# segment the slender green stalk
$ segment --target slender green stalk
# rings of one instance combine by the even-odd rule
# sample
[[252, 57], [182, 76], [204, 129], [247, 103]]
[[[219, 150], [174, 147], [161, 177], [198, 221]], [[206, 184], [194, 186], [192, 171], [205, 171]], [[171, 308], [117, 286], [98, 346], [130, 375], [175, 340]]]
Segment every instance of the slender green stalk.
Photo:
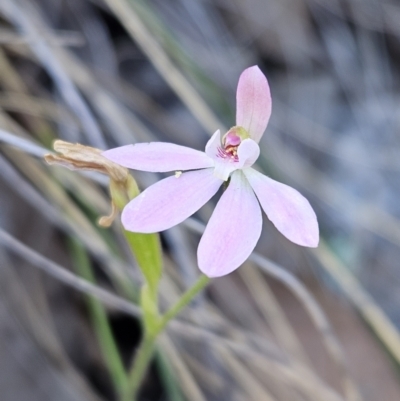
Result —
[[157, 334], [163, 331], [168, 322], [173, 318], [180, 313], [182, 309], [188, 305], [198, 293], [206, 287], [210, 283], [210, 278], [202, 274], [200, 277], [191, 288], [189, 288], [175, 304], [163, 315], [160, 323], [158, 329]]
[[[104, 307], [95, 297], [87, 296], [87, 304], [93, 325], [99, 344], [104, 360], [108, 369], [115, 388], [118, 393], [122, 394], [126, 387], [128, 382], [128, 378], [119, 353]], [[74, 264], [76, 269], [80, 276], [93, 283], [96, 282], [87, 253], [81, 244], [71, 237], [70, 242], [71, 253], [74, 259]]]
[[207, 286], [210, 280], [207, 276], [202, 275], [191, 288], [188, 289], [182, 296], [161, 318], [158, 324], [149, 331], [145, 330], [145, 334], [140, 346], [129, 376], [129, 382], [121, 401], [136, 401], [137, 393], [140, 387], [141, 383], [151, 361], [151, 359], [155, 350], [155, 346], [158, 335], [164, 330], [169, 321], [181, 312], [183, 308], [189, 304], [197, 294]]
[[148, 334], [146, 334], [143, 339], [140, 345], [136, 356], [130, 373], [129, 380], [126, 390], [123, 394], [121, 401], [136, 401], [137, 394], [143, 379], [146, 373], [152, 358], [155, 348], [155, 343], [156, 337]]
[[[134, 233], [125, 231], [125, 236], [143, 274], [145, 282], [141, 290], [141, 295], [140, 302], [143, 313], [143, 339], [140, 345], [128, 378], [128, 383], [124, 391], [121, 395], [121, 401], [132, 401], [136, 400], [140, 386], [153, 356], [158, 335], [164, 330], [169, 321], [173, 318], [209, 283], [210, 279], [203, 274], [192, 287], [187, 291], [183, 295], [171, 309], [166, 312], [163, 316], [159, 316], [158, 301], [159, 282], [162, 274], [162, 262], [160, 242], [158, 234], [152, 234]], [[114, 204], [121, 210], [125, 207], [129, 200], [138, 195], [139, 190], [135, 181], [129, 174], [125, 182], [118, 182], [110, 179], [110, 192]]]
[[171, 367], [171, 365], [169, 361], [162, 351], [156, 350], [155, 361], [158, 370], [160, 374], [160, 378], [166, 393], [166, 399], [173, 401], [186, 401], [183, 395], [175, 374]]

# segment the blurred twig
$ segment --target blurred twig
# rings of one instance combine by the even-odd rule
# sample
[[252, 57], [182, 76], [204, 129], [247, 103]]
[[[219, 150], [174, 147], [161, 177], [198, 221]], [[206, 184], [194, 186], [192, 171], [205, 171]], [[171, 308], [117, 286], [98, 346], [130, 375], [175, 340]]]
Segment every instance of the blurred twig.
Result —
[[49, 150], [36, 143], [30, 139], [25, 139], [0, 129], [0, 142], [2, 142], [14, 146], [23, 151], [31, 155], [41, 158], [46, 154], [51, 153]]
[[239, 273], [258, 308], [268, 322], [271, 326], [277, 340], [288, 353], [291, 357], [296, 359], [305, 365], [310, 366], [310, 361], [292, 327], [269, 285], [265, 281], [260, 273], [256, 269], [250, 268], [244, 268], [239, 271]]
[[398, 365], [400, 365], [400, 336], [399, 332], [384, 312], [376, 303], [371, 296], [367, 294], [358, 281], [350, 272], [346, 267], [329, 248], [325, 242], [321, 241], [319, 248], [314, 252], [314, 256], [318, 259], [324, 269], [339, 285], [341, 289], [345, 294], [347, 299], [351, 302], [370, 326], [384, 345], [392, 357], [394, 358]]

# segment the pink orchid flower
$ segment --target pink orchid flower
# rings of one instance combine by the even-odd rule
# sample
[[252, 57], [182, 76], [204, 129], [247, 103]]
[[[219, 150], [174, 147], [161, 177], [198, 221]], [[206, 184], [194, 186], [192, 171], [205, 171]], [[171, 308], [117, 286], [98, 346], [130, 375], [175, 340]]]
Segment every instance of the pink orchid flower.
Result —
[[[207, 144], [204, 152], [170, 143], [142, 143], [115, 148], [104, 152], [105, 157], [127, 168], [151, 172], [163, 172], [178, 171], [175, 175], [164, 179], [149, 187], [124, 208], [121, 219], [125, 229], [134, 232], [149, 233], [163, 231], [183, 221], [193, 214], [214, 196], [223, 183], [229, 180], [227, 188], [223, 193], [207, 225], [198, 247], [198, 264], [201, 271], [209, 277], [223, 276], [235, 270], [246, 260], [254, 249], [261, 235], [262, 223], [262, 215], [260, 205], [274, 225], [283, 235], [296, 244], [309, 247], [317, 247], [319, 239], [319, 231], [316, 216], [308, 201], [297, 191], [262, 174], [251, 167], [258, 158], [260, 151], [258, 144], [267, 126], [271, 112], [271, 99], [269, 86], [266, 78], [256, 65], [245, 70], [240, 77], [237, 90], [237, 106], [236, 125], [221, 138], [220, 131], [216, 131]], [[182, 174], [180, 170], [191, 170]]]

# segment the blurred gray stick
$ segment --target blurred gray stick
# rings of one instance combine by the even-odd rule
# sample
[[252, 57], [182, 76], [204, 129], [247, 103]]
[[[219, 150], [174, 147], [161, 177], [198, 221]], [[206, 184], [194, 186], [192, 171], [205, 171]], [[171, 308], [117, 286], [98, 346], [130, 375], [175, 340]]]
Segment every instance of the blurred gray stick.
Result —
[[47, 149], [37, 144], [32, 140], [28, 140], [13, 134], [0, 129], [0, 142], [6, 143], [6, 144], [14, 146], [23, 151], [39, 158], [41, 158], [45, 155], [52, 152]]
[[[56, 34], [53, 38], [44, 40], [52, 44], [59, 46], [72, 46], [79, 47], [84, 45], [85, 43], [84, 37], [80, 34], [76, 32], [70, 31], [62, 31], [58, 30]], [[11, 31], [7, 29], [0, 29], [0, 44], [9, 44], [16, 45], [20, 44], [22, 45], [26, 45], [31, 43], [33, 39], [29, 37], [24, 37]]]

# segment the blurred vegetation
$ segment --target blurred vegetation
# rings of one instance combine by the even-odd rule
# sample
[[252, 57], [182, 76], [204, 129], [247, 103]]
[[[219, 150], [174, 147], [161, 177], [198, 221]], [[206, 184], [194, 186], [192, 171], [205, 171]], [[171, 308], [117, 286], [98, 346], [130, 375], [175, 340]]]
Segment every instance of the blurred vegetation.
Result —
[[[57, 138], [104, 149], [135, 142], [161, 140], [202, 149], [211, 133], [234, 124], [235, 89], [241, 70], [257, 63], [269, 78], [273, 99], [272, 119], [260, 145], [262, 152], [258, 167], [267, 174], [300, 190], [310, 201], [318, 215], [323, 240], [317, 250], [301, 249], [285, 240], [265, 218], [262, 238], [251, 260], [232, 275], [214, 281], [209, 290], [172, 324], [160, 341], [156, 360], [144, 384], [141, 400], [368, 401], [391, 401], [400, 399], [400, 312], [399, 306], [400, 269], [400, 179], [399, 4], [388, 0], [232, 0], [207, 1], [135, 0], [0, 0], [0, 346], [0, 389], [2, 401], [117, 400], [114, 383], [124, 379], [123, 368], [129, 365], [140, 336], [137, 307], [129, 301], [141, 275], [127, 248], [117, 222], [109, 231], [96, 225], [97, 219], [111, 211], [106, 178], [96, 174], [80, 174], [45, 165], [43, 158]], [[161, 306], [164, 311], [197, 278], [196, 249], [200, 233], [211, 213], [212, 205], [207, 205], [191, 220], [162, 234], [165, 271], [162, 284]], [[143, 189], [161, 177], [151, 173], [134, 173]], [[117, 359], [107, 361], [102, 350], [109, 345]], [[107, 338], [98, 338], [99, 326], [106, 327]]]

